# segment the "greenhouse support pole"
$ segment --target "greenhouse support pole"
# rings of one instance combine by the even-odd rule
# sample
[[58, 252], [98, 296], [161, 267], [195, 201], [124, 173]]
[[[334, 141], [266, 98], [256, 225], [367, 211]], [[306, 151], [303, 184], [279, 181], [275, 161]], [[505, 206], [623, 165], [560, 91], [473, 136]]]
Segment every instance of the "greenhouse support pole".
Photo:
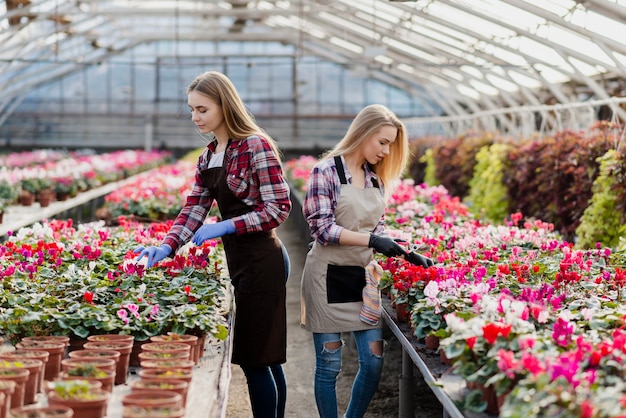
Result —
[[147, 117], [145, 123], [144, 149], [144, 150], [148, 152], [152, 150], [153, 138], [154, 128], [153, 124], [153, 120], [151, 117]]
[[404, 348], [402, 350], [402, 373], [399, 378], [399, 418], [413, 418], [415, 413], [414, 396], [416, 389], [416, 379], [414, 373], [414, 365], [412, 359]]

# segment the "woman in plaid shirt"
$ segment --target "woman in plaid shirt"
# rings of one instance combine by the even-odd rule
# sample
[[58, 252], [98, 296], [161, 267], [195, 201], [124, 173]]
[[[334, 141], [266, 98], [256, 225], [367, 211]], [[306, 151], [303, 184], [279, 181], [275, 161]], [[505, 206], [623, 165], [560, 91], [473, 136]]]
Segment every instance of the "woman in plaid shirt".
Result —
[[[303, 208], [303, 214], [309, 225], [314, 242], [306, 258], [301, 285], [302, 326], [312, 332], [316, 358], [314, 390], [318, 411], [321, 418], [334, 418], [338, 416], [336, 390], [337, 377], [341, 369], [343, 340], [341, 334], [349, 331], [353, 335], [359, 358], [359, 369], [352, 386], [351, 396], [344, 418], [363, 417], [378, 385], [382, 369], [383, 357], [382, 321], [363, 315], [364, 301], [363, 292], [366, 285], [366, 270], [373, 263], [373, 250], [390, 257], [408, 255], [404, 249], [392, 239], [383, 236], [386, 191], [390, 191], [403, 172], [409, 157], [408, 141], [404, 125], [389, 109], [381, 105], [370, 105], [361, 110], [352, 123], [343, 139], [315, 165], [309, 178]], [[372, 313], [380, 312], [380, 306], [370, 306]]]
[[[231, 363], [240, 365], [246, 376], [254, 417], [283, 417], [286, 399], [286, 384], [281, 364], [286, 361], [286, 312], [285, 301], [289, 262], [285, 249], [275, 233], [275, 228], [287, 219], [291, 208], [289, 187], [283, 175], [278, 149], [274, 141], [258, 127], [253, 118], [247, 111], [232, 82], [223, 74], [212, 71], [201, 74], [188, 86], [187, 93], [192, 120], [202, 134], [215, 135], [198, 160], [194, 186], [168, 234], [159, 247], [138, 247], [135, 251], [148, 258], [148, 268], [168, 256], [190, 240], [197, 245], [220, 236], [224, 245], [229, 274], [234, 288], [236, 310]], [[218, 206], [223, 221], [209, 224], [203, 223], [214, 201]]]

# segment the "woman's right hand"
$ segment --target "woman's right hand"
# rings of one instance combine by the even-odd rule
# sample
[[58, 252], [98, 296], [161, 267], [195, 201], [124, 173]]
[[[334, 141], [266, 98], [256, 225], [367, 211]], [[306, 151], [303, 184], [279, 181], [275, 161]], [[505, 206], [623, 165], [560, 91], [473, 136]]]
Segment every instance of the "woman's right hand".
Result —
[[373, 248], [378, 252], [388, 257], [403, 256], [408, 253], [394, 240], [390, 238], [370, 234], [370, 237], [368, 247]]
[[138, 256], [137, 261], [139, 261], [146, 255], [148, 262], [146, 267], [150, 268], [158, 262], [170, 255], [171, 251], [172, 251], [170, 246], [166, 244], [163, 244], [158, 247], [154, 246], [147, 247], [139, 246], [134, 249], [134, 253], [139, 253], [139, 258]]

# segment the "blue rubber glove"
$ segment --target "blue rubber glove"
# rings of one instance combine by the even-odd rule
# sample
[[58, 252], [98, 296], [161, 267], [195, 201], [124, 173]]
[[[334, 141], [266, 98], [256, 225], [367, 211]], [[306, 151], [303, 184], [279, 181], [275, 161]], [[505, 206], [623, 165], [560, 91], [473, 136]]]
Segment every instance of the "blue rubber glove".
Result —
[[138, 262], [145, 256], [147, 256], [148, 262], [146, 267], [151, 268], [155, 264], [170, 255], [172, 251], [171, 247], [167, 244], [163, 244], [158, 247], [153, 246], [146, 248], [139, 246], [134, 249], [134, 253], [139, 253], [139, 257], [137, 259]]
[[196, 232], [192, 240], [193, 243], [199, 246], [204, 242], [209, 239], [220, 237], [224, 235], [230, 234], [235, 232], [235, 226], [231, 220], [226, 220], [213, 224], [206, 224], [201, 227]]

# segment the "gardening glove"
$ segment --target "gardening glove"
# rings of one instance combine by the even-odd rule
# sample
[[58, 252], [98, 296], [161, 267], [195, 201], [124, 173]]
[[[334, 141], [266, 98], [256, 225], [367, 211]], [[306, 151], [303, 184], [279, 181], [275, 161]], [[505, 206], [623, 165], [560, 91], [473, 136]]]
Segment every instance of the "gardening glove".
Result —
[[199, 228], [194, 235], [193, 239], [193, 243], [199, 246], [205, 241], [209, 239], [220, 237], [224, 235], [230, 234], [235, 232], [235, 226], [231, 220], [223, 220], [225, 221], [218, 222], [214, 224], [206, 224]]
[[146, 255], [148, 260], [147, 267], [150, 268], [158, 262], [170, 255], [172, 251], [171, 247], [167, 244], [163, 244], [158, 247], [152, 246], [145, 248], [143, 246], [139, 246], [134, 249], [134, 253], [139, 253], [139, 257], [137, 259], [138, 262]]
[[411, 252], [405, 255], [405, 259], [411, 263], [412, 264], [417, 266], [421, 266], [425, 268], [427, 268], [431, 266], [434, 266], [434, 263], [432, 259], [423, 256], [419, 254], [414, 252]]
[[370, 233], [370, 237], [368, 247], [373, 248], [378, 252], [388, 257], [393, 257], [407, 254], [405, 250], [393, 239], [375, 235]]

